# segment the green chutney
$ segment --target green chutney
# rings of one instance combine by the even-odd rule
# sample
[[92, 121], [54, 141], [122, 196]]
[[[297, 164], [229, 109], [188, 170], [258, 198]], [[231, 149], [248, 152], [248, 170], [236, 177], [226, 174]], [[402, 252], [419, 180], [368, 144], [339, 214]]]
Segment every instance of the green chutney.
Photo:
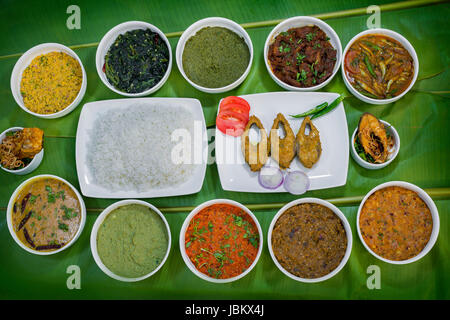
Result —
[[157, 268], [163, 260], [166, 254], [168, 247], [168, 235], [166, 226], [164, 222], [158, 214], [146, 206], [138, 204], [129, 204], [114, 209], [105, 219], [100, 226], [97, 235], [97, 250], [101, 260], [106, 267], [112, 272], [117, 275], [128, 278], [137, 278], [148, 274]]
[[205, 27], [197, 32], [195, 35], [188, 39], [185, 45], [182, 58], [183, 68], [186, 75], [191, 81], [203, 87], [210, 88], [220, 88], [228, 85], [240, 78], [247, 68], [250, 60], [250, 51], [244, 39], [234, 32], [228, 29], [221, 27]]

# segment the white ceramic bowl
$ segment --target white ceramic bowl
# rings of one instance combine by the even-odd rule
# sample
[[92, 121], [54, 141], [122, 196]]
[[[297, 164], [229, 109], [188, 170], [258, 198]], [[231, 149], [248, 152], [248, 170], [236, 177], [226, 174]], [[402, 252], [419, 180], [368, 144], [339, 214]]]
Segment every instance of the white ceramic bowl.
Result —
[[[179, 241], [180, 251], [183, 259], [185, 263], [188, 267], [195, 275], [204, 280], [214, 283], [227, 283], [235, 281], [242, 278], [250, 272], [254, 268], [258, 261], [260, 257], [262, 251], [263, 245], [263, 236], [261, 227], [256, 217], [248, 208], [241, 204], [235, 201], [226, 199], [216, 199], [205, 202], [198, 206], [193, 210], [190, 213], [186, 218], [182, 226], [180, 233]], [[196, 214], [205, 208], [215, 204], [226, 204], [238, 207], [244, 211], [251, 217], [255, 224], [258, 230], [259, 238], [259, 245], [258, 252], [255, 259], [249, 267], [244, 272], [237, 276], [231, 278], [223, 279], [219, 279], [213, 278], [197, 270], [195, 266], [191, 261], [186, 252], [185, 243], [185, 234], [190, 222]]]
[[[31, 253], [38, 255], [50, 255], [55, 254], [64, 250], [68, 248], [78, 239], [84, 228], [86, 220], [87, 214], [85, 204], [83, 198], [75, 187], [63, 178], [53, 175], [47, 174], [43, 174], [32, 177], [26, 180], [17, 187], [13, 193], [9, 201], [6, 213], [7, 219], [7, 223], [9, 231], [12, 237], [19, 246], [25, 250]], [[81, 212], [81, 219], [80, 223], [79, 228], [72, 240], [62, 247], [56, 250], [43, 252], [32, 249], [23, 244], [17, 236], [14, 230], [11, 216], [13, 212], [14, 202], [18, 194], [26, 185], [35, 180], [41, 179], [44, 178], [52, 178], [61, 181], [70, 187], [74, 192], [80, 204]]]
[[[87, 76], [83, 65], [77, 54], [69, 48], [61, 44], [55, 43], [45, 43], [36, 46], [30, 49], [21, 56], [14, 66], [11, 77], [10, 83], [12, 94], [16, 102], [24, 111], [37, 117], [48, 119], [58, 118], [66, 115], [75, 109], [84, 97], [87, 85]], [[20, 86], [23, 72], [35, 57], [55, 51], [58, 52], [64, 52], [77, 60], [81, 67], [82, 73], [82, 82], [80, 90], [74, 101], [64, 109], [58, 112], [51, 114], [39, 114], [32, 111], [25, 107], [21, 93]]]
[[[154, 206], [144, 201], [132, 199], [115, 202], [102, 211], [102, 212], [97, 218], [91, 231], [90, 244], [92, 254], [95, 261], [98, 266], [105, 274], [114, 279], [125, 282], [135, 282], [143, 280], [153, 275], [162, 268], [168, 257], [170, 252], [171, 246], [171, 234], [170, 229], [168, 223], [166, 219], [160, 211]], [[167, 251], [163, 259], [156, 269], [147, 274], [140, 277], [134, 278], [129, 278], [117, 275], [108, 269], [103, 263], [98, 253], [97, 248], [97, 236], [99, 228], [108, 215], [115, 209], [129, 204], [137, 204], [145, 206], [149, 208], [160, 216], [166, 227], [168, 238], [168, 244]]]
[[[7, 172], [12, 173], [18, 175], [24, 175], [30, 173], [36, 169], [40, 164], [43, 158], [44, 154], [44, 148], [42, 147], [41, 151], [35, 155], [31, 162], [28, 165], [21, 169], [13, 170], [7, 169], [0, 165], [0, 168]], [[21, 127], [13, 127], [6, 130], [0, 134], [0, 143], [2, 142], [8, 132], [14, 132], [19, 131], [25, 129]]]
[[[348, 260], [350, 256], [352, 248], [352, 233], [351, 228], [346, 218], [342, 212], [335, 206], [329, 202], [321, 199], [315, 198], [302, 198], [290, 202], [281, 208], [274, 217], [269, 227], [268, 234], [268, 246], [271, 257], [277, 267], [286, 275], [290, 278], [297, 281], [301, 282], [310, 283], [314, 283], [324, 281], [333, 277], [344, 267]], [[309, 278], [302, 278], [294, 275], [289, 272], [284, 268], [281, 265], [278, 261], [273, 251], [272, 246], [272, 241], [271, 241], [273, 229], [278, 219], [285, 211], [291, 207], [295, 206], [304, 203], [313, 203], [317, 204], [322, 205], [332, 210], [341, 220], [344, 228], [346, 232], [347, 240], [347, 246], [346, 251], [339, 265], [332, 271], [328, 274], [324, 276], [317, 278], [307, 279]]]
[[[435, 243], [437, 239], [439, 231], [440, 225], [440, 221], [438, 212], [437, 208], [435, 204], [431, 198], [424, 190], [413, 184], [407, 182], [399, 181], [391, 181], [379, 185], [371, 190], [367, 194], [363, 199], [360, 205], [358, 210], [356, 222], [357, 226], [357, 231], [360, 239], [365, 248], [375, 257], [387, 263], [400, 265], [415, 262], [423, 257], [431, 250]], [[396, 261], [387, 259], [380, 256], [371, 250], [365, 242], [361, 234], [360, 225], [359, 223], [361, 211], [367, 199], [375, 192], [381, 189], [392, 186], [396, 186], [405, 188], [416, 192], [429, 208], [432, 216], [433, 224], [432, 232], [429, 240], [427, 244], [421, 252], [416, 256], [406, 260]]]
[[[251, 39], [247, 32], [237, 23], [228, 19], [220, 17], [209, 17], [196, 22], [186, 29], [181, 36], [178, 42], [176, 50], [176, 60], [178, 68], [183, 77], [195, 88], [203, 92], [210, 93], [221, 93], [229, 91], [240, 85], [248, 75], [253, 61], [253, 47]], [[186, 75], [183, 68], [182, 57], [186, 41], [197, 33], [197, 32], [206, 27], [222, 27], [231, 30], [243, 38], [247, 44], [250, 54], [250, 58], [248, 66], [244, 73], [234, 82], [226, 86], [219, 88], [209, 88], [198, 85], [189, 79]]]
[[[132, 97], [139, 97], [146, 96], [159, 90], [167, 80], [171, 72], [172, 64], [172, 50], [168, 39], [162, 31], [152, 24], [140, 21], [129, 21], [120, 24], [108, 31], [101, 40], [97, 48], [96, 55], [96, 69], [99, 76], [103, 83], [111, 90], [123, 96]], [[139, 93], [129, 93], [121, 91], [113, 86], [108, 80], [104, 71], [102, 70], [105, 63], [105, 57], [109, 49], [119, 35], [136, 29], [150, 29], [151, 31], [156, 33], [163, 39], [167, 46], [169, 51], [169, 60], [168, 67], [163, 77], [156, 85], [149, 89]]]
[[[391, 30], [380, 28], [376, 28], [374, 29], [370, 29], [362, 32], [353, 37], [348, 43], [345, 48], [343, 54], [341, 71], [344, 82], [350, 92], [356, 97], [362, 101], [371, 104], [388, 104], [398, 100], [406, 94], [414, 85], [418, 75], [419, 71], [419, 61], [416, 53], [413, 47], [408, 40], [398, 33]], [[362, 94], [355, 89], [350, 83], [347, 78], [345, 74], [345, 57], [350, 47], [354, 42], [354, 41], [363, 36], [369, 34], [379, 34], [388, 36], [398, 41], [410, 54], [414, 62], [414, 73], [413, 78], [410, 84], [406, 90], [397, 96], [389, 99], [376, 99], [370, 98]]]
[[[272, 78], [278, 85], [287, 90], [296, 91], [314, 91], [322, 88], [328, 84], [334, 77], [338, 71], [341, 63], [342, 55], [342, 48], [340, 40], [336, 32], [328, 24], [321, 20], [313, 17], [305, 16], [297, 16], [285, 20], [280, 23], [271, 31], [266, 40], [264, 48], [264, 59], [267, 70]], [[332, 75], [325, 81], [315, 86], [304, 88], [296, 87], [288, 84], [279, 79], [273, 72], [268, 59], [268, 53], [269, 47], [273, 42], [275, 38], [279, 33], [284, 32], [292, 28], [301, 27], [315, 25], [325, 32], [330, 39], [331, 44], [337, 52], [336, 57], [336, 61], [334, 66]]]
[[400, 138], [395, 128], [390, 124], [384, 120], [380, 120], [383, 124], [394, 140], [394, 146], [389, 150], [390, 154], [389, 154], [386, 162], [380, 164], [372, 163], [366, 161], [361, 158], [357, 153], [355, 149], [354, 142], [358, 127], [356, 127], [354, 131], [350, 141], [351, 149], [351, 154], [354, 160], [361, 166], [367, 169], [374, 170], [380, 169], [385, 167], [391, 163], [397, 156], [399, 152], [400, 148]]

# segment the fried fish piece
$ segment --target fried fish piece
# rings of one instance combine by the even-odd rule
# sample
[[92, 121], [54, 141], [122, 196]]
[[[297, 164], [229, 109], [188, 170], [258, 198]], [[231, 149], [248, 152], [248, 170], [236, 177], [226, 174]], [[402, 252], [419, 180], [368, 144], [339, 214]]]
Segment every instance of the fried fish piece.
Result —
[[[262, 124], [260, 120], [256, 116], [252, 115], [249, 120], [241, 137], [241, 149], [244, 156], [245, 160], [250, 167], [251, 171], [259, 171], [264, 165], [268, 161], [269, 149], [268, 138], [267, 133]], [[259, 129], [260, 135], [260, 140], [258, 143], [250, 142], [249, 133], [250, 129], [254, 124]]]
[[41, 151], [43, 144], [43, 137], [44, 133], [41, 129], [37, 128], [23, 128], [23, 136], [21, 148], [19, 155], [20, 158], [32, 158]]
[[366, 112], [361, 116], [358, 127], [358, 137], [361, 145], [364, 149], [364, 151], [368, 154], [374, 159], [374, 163], [383, 163], [386, 161], [389, 154], [388, 145], [388, 139], [385, 128], [382, 122], [377, 119], [376, 117], [371, 114]]
[[[295, 137], [294, 133], [284, 115], [279, 112], [274, 121], [269, 137], [270, 154], [272, 158], [277, 161], [281, 169], [289, 168], [291, 163], [295, 156]], [[284, 138], [280, 138], [278, 131], [281, 122], [285, 134]]]
[[[311, 168], [319, 159], [322, 151], [319, 132], [316, 127], [312, 123], [310, 117], [305, 117], [297, 134], [296, 139], [296, 143], [297, 147], [298, 157], [301, 163], [307, 168]], [[308, 135], [305, 134], [305, 130], [307, 125], [309, 126], [310, 130]]]

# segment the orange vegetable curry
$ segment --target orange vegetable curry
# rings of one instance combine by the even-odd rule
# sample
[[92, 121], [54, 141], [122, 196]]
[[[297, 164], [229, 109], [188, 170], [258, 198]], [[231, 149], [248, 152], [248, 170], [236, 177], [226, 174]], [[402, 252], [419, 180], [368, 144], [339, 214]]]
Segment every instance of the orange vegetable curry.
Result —
[[344, 66], [346, 77], [354, 88], [365, 96], [375, 99], [385, 99], [392, 98], [399, 95], [409, 87], [414, 75], [414, 62], [409, 52], [397, 41], [385, 35], [371, 34], [359, 38], [351, 45], [345, 57]]
[[387, 187], [377, 191], [370, 196], [365, 203], [361, 211], [359, 223], [362, 237], [371, 250], [381, 257], [391, 260], [398, 261], [406, 260], [414, 257], [422, 251], [428, 242], [430, 238], [433, 226], [433, 222], [430, 210], [423, 200], [414, 191], [400, 187]]
[[65, 183], [59, 180], [51, 178], [42, 178], [29, 182], [19, 193], [15, 200], [12, 215], [13, 228], [21, 242], [30, 248], [39, 251], [53, 251], [62, 247], [70, 241], [75, 235], [79, 228], [81, 220], [81, 209], [79, 200], [73, 190]]
[[232, 278], [239, 275], [249, 268], [257, 256], [260, 241], [258, 230], [252, 218], [244, 211], [240, 208], [229, 204], [215, 204], [205, 208], [195, 215], [190, 222], [185, 235], [185, 244], [186, 252], [192, 262], [199, 271], [213, 278], [222, 279]]

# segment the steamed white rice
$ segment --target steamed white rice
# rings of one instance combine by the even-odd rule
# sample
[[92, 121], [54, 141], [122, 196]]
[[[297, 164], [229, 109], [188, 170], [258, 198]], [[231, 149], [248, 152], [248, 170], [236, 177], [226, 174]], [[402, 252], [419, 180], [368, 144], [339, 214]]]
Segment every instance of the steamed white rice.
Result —
[[191, 112], [181, 106], [167, 106], [155, 104], [137, 104], [127, 108], [113, 109], [99, 116], [94, 123], [94, 129], [90, 132], [87, 153], [88, 166], [95, 183], [111, 191], [135, 191], [139, 192], [179, 185], [186, 181], [193, 175], [194, 164], [176, 164], [171, 157], [173, 148], [178, 142], [171, 141], [172, 132], [177, 129], [186, 129], [193, 137], [194, 118]]

